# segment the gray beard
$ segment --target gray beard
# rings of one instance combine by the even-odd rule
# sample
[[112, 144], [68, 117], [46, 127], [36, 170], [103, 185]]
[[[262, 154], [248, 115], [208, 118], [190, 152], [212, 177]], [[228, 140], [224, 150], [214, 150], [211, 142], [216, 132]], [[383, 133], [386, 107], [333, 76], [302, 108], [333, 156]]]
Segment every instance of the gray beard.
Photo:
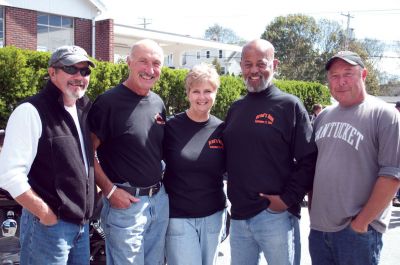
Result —
[[267, 79], [269, 80], [265, 80], [264, 76], [261, 77], [261, 81], [259, 86], [255, 87], [251, 86], [247, 79], [245, 80], [245, 84], [248, 91], [248, 92], [255, 93], [253, 92], [257, 93], [263, 91], [268, 87], [270, 86], [272, 79], [273, 76], [272, 75]]

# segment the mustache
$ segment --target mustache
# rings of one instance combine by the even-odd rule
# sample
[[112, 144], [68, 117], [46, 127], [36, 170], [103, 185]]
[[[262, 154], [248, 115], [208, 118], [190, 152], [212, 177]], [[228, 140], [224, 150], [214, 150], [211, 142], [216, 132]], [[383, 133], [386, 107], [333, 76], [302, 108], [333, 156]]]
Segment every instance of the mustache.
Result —
[[84, 82], [80, 80], [71, 80], [67, 82], [68, 85], [79, 86], [84, 86]]
[[156, 76], [145, 73], [140, 73], [139, 75], [142, 77], [150, 78], [151, 79], [156, 78], [154, 77]]
[[252, 75], [248, 76], [247, 80], [248, 79], [252, 77], [257, 77], [264, 78], [264, 77], [261, 73], [257, 73], [255, 74], [250, 74]]

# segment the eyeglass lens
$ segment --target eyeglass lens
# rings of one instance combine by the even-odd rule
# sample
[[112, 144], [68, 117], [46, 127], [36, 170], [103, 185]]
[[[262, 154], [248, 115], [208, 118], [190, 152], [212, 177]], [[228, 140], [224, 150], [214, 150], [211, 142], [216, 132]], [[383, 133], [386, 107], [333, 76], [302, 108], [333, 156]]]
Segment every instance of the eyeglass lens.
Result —
[[75, 66], [71, 65], [73, 66], [67, 66], [59, 67], [66, 73], [72, 75], [76, 74], [79, 71], [82, 76], [87, 76], [91, 74], [91, 69], [88, 67], [83, 68], [79, 68]]

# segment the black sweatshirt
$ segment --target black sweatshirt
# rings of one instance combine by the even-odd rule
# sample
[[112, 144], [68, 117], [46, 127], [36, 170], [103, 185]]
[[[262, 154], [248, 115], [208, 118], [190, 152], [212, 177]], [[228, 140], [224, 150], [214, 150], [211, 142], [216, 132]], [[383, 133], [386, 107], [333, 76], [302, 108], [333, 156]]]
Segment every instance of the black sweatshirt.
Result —
[[223, 138], [226, 150], [226, 154], [228, 178], [228, 196], [232, 204], [231, 214], [233, 219], [249, 219], [267, 208], [269, 204], [268, 200], [260, 197], [259, 193], [274, 195], [280, 195], [282, 200], [289, 206], [288, 211], [300, 218], [300, 204], [306, 192], [311, 191], [316, 159], [316, 147], [312, 135], [312, 129], [306, 109], [297, 97], [283, 92], [273, 85], [258, 93], [249, 93], [243, 98], [233, 103], [227, 114]]
[[198, 218], [207, 216], [224, 209], [226, 199], [223, 190], [223, 174], [225, 171], [224, 146], [221, 140], [222, 132], [222, 121], [212, 115], [207, 122], [195, 122], [188, 117], [185, 113], [180, 113], [167, 121], [164, 142], [164, 153], [166, 164], [166, 169], [164, 179], [164, 184], [169, 195], [170, 211], [170, 217], [175, 218]]

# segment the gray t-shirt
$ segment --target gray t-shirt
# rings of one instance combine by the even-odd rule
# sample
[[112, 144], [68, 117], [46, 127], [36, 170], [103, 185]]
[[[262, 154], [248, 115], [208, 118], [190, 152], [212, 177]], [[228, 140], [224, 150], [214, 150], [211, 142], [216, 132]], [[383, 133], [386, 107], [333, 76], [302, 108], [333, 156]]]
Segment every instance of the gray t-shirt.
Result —
[[[400, 116], [395, 109], [377, 98], [368, 95], [362, 104], [349, 107], [342, 107], [338, 105], [329, 107], [319, 114], [315, 122], [315, 139], [318, 149], [318, 156], [313, 188], [312, 205], [310, 215], [311, 228], [322, 232], [335, 232], [344, 229], [360, 211], [366, 203], [379, 176], [385, 176], [400, 179]], [[386, 231], [390, 218], [390, 203], [385, 210], [371, 223], [372, 227], [382, 233]]]

